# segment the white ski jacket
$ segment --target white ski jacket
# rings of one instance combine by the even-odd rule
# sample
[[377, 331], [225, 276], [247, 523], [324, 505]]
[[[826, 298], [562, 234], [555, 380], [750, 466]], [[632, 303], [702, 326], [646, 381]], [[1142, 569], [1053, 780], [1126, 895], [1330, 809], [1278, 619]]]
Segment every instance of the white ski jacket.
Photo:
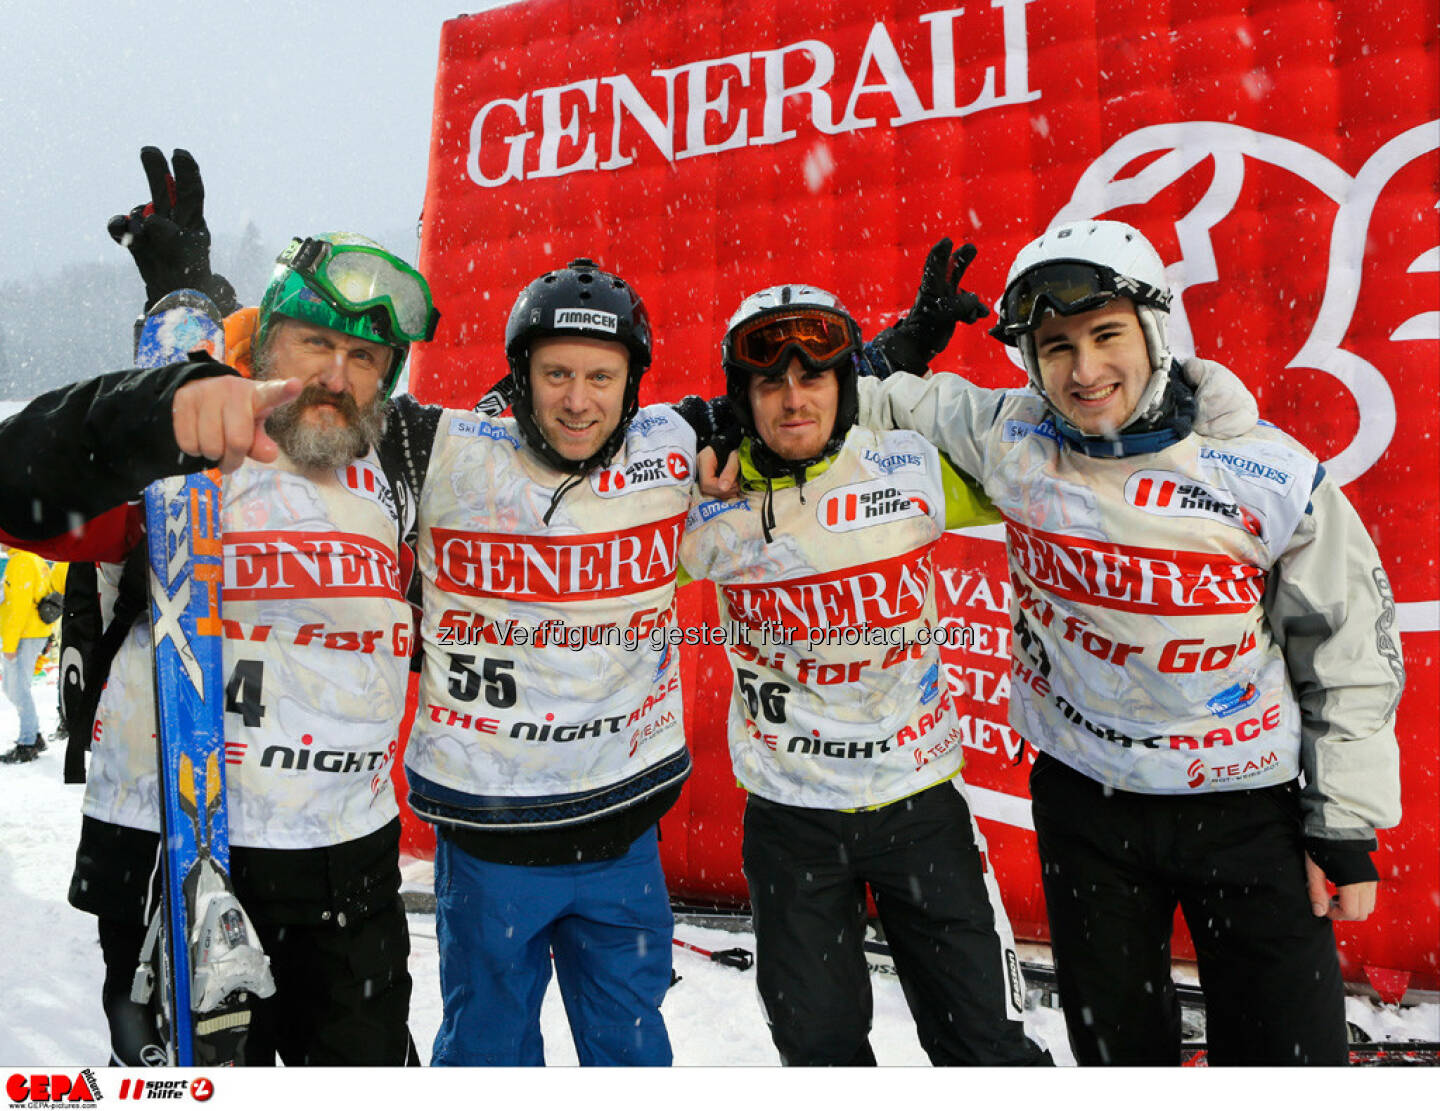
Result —
[[417, 715], [406, 753], [413, 809], [428, 820], [479, 831], [540, 830], [592, 821], [678, 786], [688, 773], [677, 648], [652, 644], [650, 629], [672, 623], [680, 541], [693, 479], [696, 436], [668, 405], [640, 409], [615, 459], [554, 499], [575, 477], [552, 469], [523, 444], [514, 421], [447, 409], [440, 417], [420, 505], [419, 565], [424, 579], [424, 662]]
[[689, 575], [715, 581], [734, 679], [727, 733], [736, 777], [746, 790], [780, 804], [845, 811], [886, 805], [958, 775], [963, 762], [959, 723], [940, 664], [938, 638], [946, 636], [937, 618], [932, 550], [947, 528], [993, 521], [997, 517], [944, 465], [936, 448], [915, 433], [855, 428], [837, 454], [810, 469], [803, 486], [786, 477], [771, 484], [752, 469], [742, 448], [746, 492], [735, 501], [699, 501], [690, 512], [680, 557]]
[[898, 374], [862, 396], [861, 421], [916, 429], [977, 479], [1005, 519], [1008, 561], [1014, 590], [1011, 724], [1037, 747], [1103, 784], [1141, 793], [1172, 794], [1260, 787], [1302, 777], [1306, 837], [1341, 842], [1366, 841], [1399, 821], [1398, 753], [1393, 720], [1404, 679], [1390, 588], [1373, 544], [1353, 508], [1312, 455], [1284, 432], [1264, 424], [1229, 440], [1192, 433], [1162, 449], [1109, 457], [1086, 455], [1059, 434], [1043, 400], [1032, 392], [982, 389], [951, 373], [924, 379]]

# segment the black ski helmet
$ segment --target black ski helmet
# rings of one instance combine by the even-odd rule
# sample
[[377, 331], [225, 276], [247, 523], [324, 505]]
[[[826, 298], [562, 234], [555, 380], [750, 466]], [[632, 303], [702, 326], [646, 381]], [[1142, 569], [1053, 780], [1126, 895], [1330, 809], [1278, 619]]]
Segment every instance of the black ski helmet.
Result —
[[[803, 284], [788, 284], [768, 288], [746, 297], [731, 318], [721, 345], [728, 400], [745, 435], [751, 440], [751, 458], [760, 472], [774, 476], [798, 472], [839, 450], [858, 417], [858, 361], [863, 346], [860, 328], [836, 296], [828, 292]], [[749, 398], [749, 385], [753, 374], [783, 375], [792, 354], [810, 369], [834, 369], [838, 388], [838, 405], [830, 438], [815, 458], [801, 461], [786, 460], [773, 453], [758, 435]], [[775, 350], [773, 366], [767, 370], [745, 361], [737, 341], [753, 324], [782, 320], [803, 315], [807, 309], [834, 319], [838, 332], [833, 343], [838, 353], [832, 358], [818, 361], [798, 343], [785, 343]]]
[[[532, 281], [517, 297], [506, 325], [505, 349], [514, 388], [512, 408], [519, 429], [527, 444], [555, 469], [580, 474], [607, 463], [619, 447], [637, 410], [640, 382], [651, 361], [652, 336], [647, 312], [639, 294], [620, 277], [600, 269], [592, 259], [578, 257], [562, 269], [551, 271]], [[547, 441], [534, 418], [530, 388], [529, 357], [534, 341], [554, 337], [588, 338], [620, 343], [628, 351], [629, 365], [620, 421], [614, 431], [591, 457], [580, 462], [567, 459]]]

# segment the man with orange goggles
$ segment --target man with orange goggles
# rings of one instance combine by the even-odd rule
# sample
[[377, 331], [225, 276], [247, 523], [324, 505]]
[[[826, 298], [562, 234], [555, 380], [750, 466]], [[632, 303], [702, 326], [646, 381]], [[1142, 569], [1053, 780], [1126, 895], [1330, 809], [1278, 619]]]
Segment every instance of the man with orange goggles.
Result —
[[812, 370], [828, 369], [859, 350], [859, 331], [853, 320], [837, 309], [819, 305], [806, 305], [791, 308], [779, 307], [780, 316], [760, 315], [745, 321], [724, 338], [726, 361], [762, 374], [779, 373], [793, 354]]
[[[931, 329], [925, 310], [945, 295], [949, 242], [928, 264], [917, 310], [862, 352], [860, 329], [833, 294], [797, 283], [764, 290], [743, 300], [721, 344], [728, 400], [742, 430], [740, 502], [704, 502], [691, 509], [679, 555], [689, 575], [718, 583], [722, 623], [748, 630], [748, 639], [727, 646], [735, 675], [727, 736], [736, 777], [747, 792], [742, 853], [757, 938], [757, 982], [775, 1046], [786, 1065], [872, 1065], [870, 975], [863, 952], [867, 888], [872, 892], [924, 1048], [935, 1064], [1049, 1064], [1049, 1055], [1026, 1036], [1022, 1022], [1024, 991], [1010, 929], [959, 776], [962, 760], [959, 721], [940, 669], [931, 551], [945, 529], [996, 520], [989, 505], [918, 435], [855, 428], [860, 363], [875, 360], [916, 369], [947, 341], [961, 309]], [[973, 297], [964, 308], [974, 320], [986, 311]], [[725, 512], [734, 503], [759, 512]]]

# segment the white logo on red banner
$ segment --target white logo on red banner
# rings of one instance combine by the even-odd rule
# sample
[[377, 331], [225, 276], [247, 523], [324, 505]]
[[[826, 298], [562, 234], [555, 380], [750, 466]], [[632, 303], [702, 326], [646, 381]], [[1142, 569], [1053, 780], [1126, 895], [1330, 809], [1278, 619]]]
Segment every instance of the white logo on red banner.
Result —
[[[464, 165], [470, 180], [485, 188], [588, 171], [612, 172], [640, 159], [674, 161], [755, 144], [771, 145], [795, 140], [800, 119], [829, 136], [872, 127], [879, 121], [864, 94], [887, 89], [899, 113], [888, 120], [894, 126], [958, 117], [1038, 99], [1041, 92], [1030, 89], [1025, 0], [993, 0], [987, 5], [951, 8], [923, 16], [929, 53], [914, 54], [896, 47], [895, 36], [912, 32], [912, 25], [874, 21], [857, 59], [855, 42], [828, 43], [815, 35], [779, 46], [762, 31], [738, 53], [729, 45], [726, 56], [703, 58], [648, 72], [586, 73], [584, 55], [577, 60], [578, 80], [531, 90], [513, 88], [481, 105], [468, 119], [469, 142]], [[1002, 65], [967, 66], [957, 54], [955, 42], [978, 33], [1003, 35]], [[645, 145], [620, 146], [621, 122], [628, 115], [649, 139]], [[808, 54], [811, 74], [797, 85], [786, 55]], [[927, 73], [946, 74], [946, 81], [933, 80], [930, 104], [922, 102], [916, 80]], [[565, 95], [585, 109], [562, 107]], [[615, 120], [613, 129], [598, 123], [605, 116]], [[725, 136], [716, 142], [711, 135], [717, 126]], [[824, 175], [819, 166], [808, 170], [812, 177]], [[677, 87], [685, 91], [676, 111]], [[848, 79], [831, 80], [842, 70]]]
[[930, 558], [931, 544], [905, 554], [869, 564], [788, 581], [758, 585], [731, 585], [722, 588], [732, 615], [752, 628], [781, 626], [801, 632], [819, 628], [862, 628], [868, 626], [892, 627], [920, 619], [930, 593], [933, 571]]
[[431, 529], [437, 565], [437, 584], [442, 590], [461, 595], [486, 595], [538, 602], [608, 598], [637, 593], [675, 580], [677, 565], [676, 552], [683, 527], [684, 513], [627, 530], [565, 537], [520, 537], [507, 533], [477, 533], [438, 528]]
[[395, 553], [370, 537], [359, 534], [285, 532], [228, 532], [223, 539], [225, 564], [224, 600], [330, 597], [401, 597], [400, 572]]
[[[1222, 279], [1210, 230], [1232, 211], [1250, 168], [1270, 166], [1287, 171], [1337, 204], [1323, 298], [1311, 332], [1300, 350], [1284, 361], [1289, 368], [1313, 368], [1333, 377], [1357, 407], [1359, 419], [1352, 441], [1323, 464], [1338, 485], [1345, 486], [1373, 467], [1388, 447], [1398, 426], [1394, 396], [1387, 373], [1345, 347], [1359, 300], [1363, 259], [1372, 241], [1367, 232], [1383, 188], [1408, 165], [1438, 149], [1440, 129], [1433, 120], [1394, 135], [1378, 147], [1353, 176], [1325, 154], [1287, 137], [1220, 122], [1193, 120], [1152, 125], [1130, 132], [1111, 145], [1079, 177], [1070, 200], [1052, 219], [1053, 224], [1105, 215], [1112, 210], [1147, 204], [1206, 159], [1214, 163], [1215, 182], [1200, 206], [1175, 222], [1183, 256], [1166, 269], [1175, 292]], [[1438, 338], [1435, 313], [1423, 313], [1399, 323], [1390, 340], [1433, 340]], [[1172, 306], [1171, 336], [1189, 336], [1182, 296]], [[1435, 269], [1433, 238], [1427, 251], [1409, 264], [1410, 272]]]

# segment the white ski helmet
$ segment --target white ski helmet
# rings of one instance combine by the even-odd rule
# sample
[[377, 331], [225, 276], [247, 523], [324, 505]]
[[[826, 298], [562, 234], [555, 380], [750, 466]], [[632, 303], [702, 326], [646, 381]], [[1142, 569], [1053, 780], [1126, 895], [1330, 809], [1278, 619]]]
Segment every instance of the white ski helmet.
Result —
[[730, 319], [722, 343], [722, 361], [730, 404], [745, 434], [758, 440], [749, 398], [749, 384], [753, 374], [781, 376], [793, 355], [810, 370], [834, 370], [838, 388], [838, 406], [830, 439], [821, 452], [821, 457], [837, 450], [854, 424], [858, 413], [858, 361], [863, 343], [859, 326], [834, 294], [806, 284], [795, 283], [771, 287], [747, 296]]
[[1048, 314], [1071, 315], [1092, 310], [1119, 296], [1132, 300], [1149, 354], [1152, 374], [1125, 426], [1158, 416], [1172, 364], [1167, 335], [1168, 312], [1171, 299], [1163, 261], [1148, 240], [1135, 228], [1119, 221], [1087, 220], [1056, 226], [1023, 248], [1012, 263], [999, 307], [999, 322], [990, 332], [996, 339], [1018, 348], [1033, 388], [1045, 398], [1033, 335], [1041, 320]]

